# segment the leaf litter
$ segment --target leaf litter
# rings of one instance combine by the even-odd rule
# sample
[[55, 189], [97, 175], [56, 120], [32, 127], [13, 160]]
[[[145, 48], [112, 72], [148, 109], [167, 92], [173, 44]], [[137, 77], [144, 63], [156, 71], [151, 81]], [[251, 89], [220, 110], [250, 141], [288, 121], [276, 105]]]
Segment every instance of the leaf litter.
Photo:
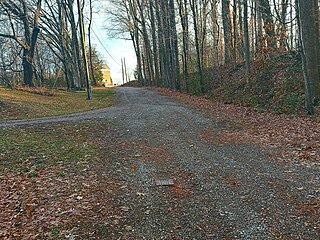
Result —
[[[106, 156], [97, 155], [93, 153], [87, 153], [75, 163], [66, 163], [62, 160], [41, 169], [35, 169], [36, 174], [31, 174], [23, 163], [19, 168], [0, 173], [1, 184], [0, 191], [0, 209], [6, 209], [0, 213], [0, 238], [5, 239], [56, 239], [60, 238], [73, 239], [95, 239], [96, 231], [100, 223], [102, 229], [111, 227], [113, 231], [121, 231], [117, 226], [122, 225], [123, 215], [131, 212], [131, 206], [126, 204], [121, 207], [114, 206], [114, 197], [118, 191], [126, 192], [131, 186], [111, 178], [112, 174], [102, 171], [101, 166], [108, 169]], [[200, 133], [198, 137], [214, 143], [224, 144], [237, 139], [244, 140], [270, 147], [277, 152], [279, 160], [286, 161], [295, 161], [313, 166], [318, 163], [318, 143], [314, 143], [314, 139], [318, 138], [319, 131], [315, 131], [313, 136], [309, 133], [320, 125], [313, 119], [308, 119], [306, 127], [302, 118], [293, 124], [294, 120], [287, 116], [268, 113], [260, 113], [238, 106], [231, 105], [227, 106], [220, 103], [209, 103], [207, 99], [192, 99], [188, 102], [190, 97], [174, 92], [168, 94], [177, 95], [188, 103], [197, 104], [205, 109], [211, 109], [215, 118], [222, 122], [228, 122], [236, 130], [228, 132], [225, 139], [215, 139]], [[106, 126], [100, 123], [86, 123], [84, 129], [75, 131], [77, 137], [91, 137], [90, 141], [82, 141], [78, 144], [85, 147], [95, 144], [103, 150], [104, 146], [100, 146], [102, 136], [107, 130]], [[297, 204], [298, 211], [295, 216], [305, 215], [316, 216], [319, 212], [319, 201], [311, 200], [303, 204]], [[162, 153], [156, 149], [137, 146], [135, 149], [143, 152], [133, 156], [140, 159], [142, 154], [147, 160], [154, 158], [154, 152]], [[170, 188], [171, 194], [177, 199], [182, 196], [190, 197], [192, 192], [179, 185]], [[74, 137], [74, 132], [62, 124], [54, 131], [57, 135]], [[225, 175], [218, 176], [233, 188], [239, 186], [238, 179]], [[138, 165], [128, 163], [127, 167], [128, 173], [139, 171]], [[137, 192], [136, 197], [142, 199], [149, 196], [143, 192]], [[164, 210], [169, 214], [174, 214], [176, 208], [169, 207]], [[125, 229], [130, 232], [136, 229], [128, 223]], [[111, 219], [112, 226], [102, 224], [107, 219]], [[304, 223], [314, 226], [315, 218]], [[127, 143], [123, 143], [121, 151], [126, 152]], [[32, 161], [38, 157], [30, 156], [27, 161]], [[53, 156], [49, 154], [44, 154], [46, 160]], [[177, 222], [178, 230], [185, 226]], [[204, 230], [201, 224], [197, 224], [198, 230]], [[145, 210], [144, 214], [151, 215], [151, 210]], [[294, 124], [298, 124], [302, 131], [298, 131]], [[176, 236], [171, 235], [171, 239], [183, 239]], [[76, 148], [66, 148], [71, 152], [76, 151]], [[221, 136], [224, 136], [226, 130], [222, 130]], [[302, 185], [297, 191], [304, 191]], [[292, 200], [292, 204], [299, 202]], [[232, 135], [232, 140], [227, 137]], [[95, 128], [89, 126], [94, 124]], [[27, 130], [25, 134], [30, 134]], [[7, 153], [3, 160], [7, 158]], [[101, 126], [100, 130], [97, 126]]]

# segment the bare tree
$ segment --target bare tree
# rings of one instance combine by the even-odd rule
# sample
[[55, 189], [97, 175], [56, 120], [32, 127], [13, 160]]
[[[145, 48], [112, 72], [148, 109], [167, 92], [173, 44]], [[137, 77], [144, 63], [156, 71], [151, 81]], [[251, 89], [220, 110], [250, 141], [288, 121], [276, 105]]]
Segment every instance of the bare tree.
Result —
[[243, 0], [244, 18], [243, 23], [244, 21], [244, 34], [243, 32], [244, 40], [244, 56], [246, 69], [246, 73], [247, 81], [249, 80], [250, 74], [250, 45], [248, 29], [248, 0]]
[[301, 53], [303, 64], [303, 69], [305, 85], [306, 103], [306, 107], [309, 113], [312, 114], [314, 113], [314, 106], [319, 100], [320, 95], [319, 72], [318, 63], [319, 65], [318, 46], [319, 41], [317, 38], [317, 34], [314, 30], [316, 27], [315, 18], [316, 20], [316, 14], [315, 10], [317, 5], [316, 5], [315, 1], [309, 1], [297, 0], [297, 6], [299, 10], [299, 23], [300, 35]]
[[225, 55], [224, 53], [225, 64], [226, 64], [230, 63], [231, 59], [231, 50], [230, 52], [231, 46], [231, 28], [230, 9], [230, 0], [222, 0], [222, 18], [223, 22], [224, 38], [224, 47]]
[[[13, 0], [8, 0], [0, 2], [0, 7], [7, 17], [7, 19], [11, 28], [8, 32], [0, 32], [0, 38], [9, 38], [14, 40], [22, 49], [23, 54], [22, 58], [23, 74], [23, 81], [26, 86], [34, 86], [33, 79], [33, 75], [34, 71], [33, 67], [33, 63], [38, 35], [40, 31], [39, 24], [39, 19], [41, 11], [41, 5], [42, 1], [40, 0], [37, 1], [34, 11], [30, 10], [26, 1], [24, 0], [15, 1]], [[20, 30], [22, 31], [23, 37], [20, 34]], [[33, 14], [32, 23], [30, 20]]]
[[93, 85], [97, 85], [97, 83], [95, 77], [95, 73], [93, 63], [93, 53], [91, 37], [92, 20], [93, 18], [93, 9], [92, 0], [89, 0], [89, 17], [88, 32], [88, 36], [89, 50], [88, 48], [89, 53], [90, 73], [92, 74], [90, 74], [92, 82]]
[[151, 31], [152, 39], [153, 57], [153, 61], [155, 76], [155, 81], [156, 85], [159, 85], [159, 78], [160, 80], [159, 71], [160, 71], [159, 66], [158, 47], [156, 32], [157, 32], [156, 27], [156, 21], [154, 11], [156, 3], [153, 2], [155, 1], [149, 0], [149, 7], [150, 17]]
[[204, 91], [203, 74], [203, 70], [201, 60], [200, 37], [199, 39], [199, 20], [198, 22], [199, 16], [198, 18], [199, 14], [198, 2], [194, 0], [190, 0], [190, 6], [192, 13], [193, 22], [194, 34], [194, 38], [196, 49], [197, 69], [198, 67], [199, 80], [201, 93], [204, 93], [205, 89]]
[[189, 56], [189, 26], [188, 21], [189, 23], [188, 15], [188, 11], [187, 0], [177, 0], [178, 3], [180, 20], [182, 28], [182, 36], [183, 34], [182, 40], [183, 52], [182, 57], [183, 73], [183, 78], [185, 86], [187, 92], [189, 92], [188, 74]]
[[90, 82], [89, 68], [88, 63], [86, 46], [85, 33], [85, 29], [83, 19], [83, 9], [81, 5], [80, 0], [77, 0], [78, 13], [79, 17], [79, 23], [81, 42], [82, 50], [82, 54], [84, 65], [85, 75], [85, 79], [87, 94], [87, 100], [91, 100], [92, 99], [92, 95], [91, 91]]

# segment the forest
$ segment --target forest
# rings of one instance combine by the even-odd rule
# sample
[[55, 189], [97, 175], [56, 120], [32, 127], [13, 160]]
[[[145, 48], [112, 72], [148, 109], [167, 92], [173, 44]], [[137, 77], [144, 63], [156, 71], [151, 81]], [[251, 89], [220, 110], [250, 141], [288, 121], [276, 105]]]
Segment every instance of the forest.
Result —
[[[260, 109], [267, 109], [282, 113], [297, 113], [305, 110], [310, 114], [314, 113], [319, 101], [320, 88], [319, 81], [319, 8], [318, 1], [286, 0], [164, 0], [157, 1], [146, 0], [109, 0], [104, 2], [103, 12], [109, 20], [105, 35], [132, 41], [136, 55], [137, 61], [135, 76], [140, 85], [166, 87], [186, 92], [192, 95], [205, 94], [215, 99], [230, 103], [237, 103]], [[90, 85], [96, 86], [102, 80], [100, 71], [102, 62], [91, 42], [92, 30], [92, 16], [95, 12], [92, 0], [87, 1], [61, 0], [54, 1], [42, 0], [4, 0], [0, 4], [0, 84], [8, 87], [17, 85], [53, 87], [62, 86], [71, 90], [85, 87], [90, 91]]]
[[268, 108], [277, 112], [295, 113], [304, 105], [309, 114], [313, 114], [319, 98], [319, 36], [319, 27], [318, 23], [319, 11], [318, 1], [280, 0], [225, 0], [221, 1], [213, 0], [171, 0], [165, 1], [129, 0], [127, 1], [112, 1], [114, 29], [120, 36], [129, 32], [134, 45], [138, 62], [137, 71], [137, 78], [142, 85], [155, 85], [168, 87], [194, 94], [208, 94], [223, 101], [240, 103], [259, 108]]
[[91, 29], [93, 9], [92, 1], [84, 2], [70, 0], [66, 1], [30, 0], [9, 0], [0, 2], [0, 84], [9, 87], [17, 85], [21, 85], [32, 87], [65, 87], [70, 90], [75, 89], [81, 89], [85, 86], [89, 91], [90, 85], [97, 85], [102, 79], [100, 70], [103, 63], [98, 54], [91, 43]]

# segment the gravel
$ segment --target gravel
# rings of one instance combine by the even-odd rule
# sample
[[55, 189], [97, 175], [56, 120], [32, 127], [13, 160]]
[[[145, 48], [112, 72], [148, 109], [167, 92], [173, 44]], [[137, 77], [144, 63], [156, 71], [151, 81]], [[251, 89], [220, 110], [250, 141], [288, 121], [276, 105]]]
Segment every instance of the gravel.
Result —
[[[238, 143], [218, 144], [209, 143], [198, 137], [204, 131], [214, 134], [229, 127], [204, 116], [194, 109], [154, 92], [142, 89], [119, 88], [121, 116], [114, 116], [113, 129], [107, 136], [108, 141], [117, 142], [125, 148], [112, 144], [115, 167], [112, 171], [114, 177], [122, 181], [125, 187], [118, 197], [118, 206], [127, 206], [130, 210], [123, 212], [121, 233], [109, 232], [124, 239], [319, 239], [319, 206], [312, 209], [312, 203], [319, 202], [319, 169], [278, 162], [273, 159], [271, 150], [252, 145]], [[176, 186], [155, 186], [154, 179], [174, 179]], [[137, 171], [128, 171], [131, 165], [137, 166]]]
[[[109, 218], [100, 223], [95, 224], [95, 239], [301, 239], [320, 239], [319, 201], [320, 197], [319, 169], [315, 167], [299, 166], [295, 164], [276, 161], [271, 150], [260, 146], [241, 143], [211, 143], [198, 136], [200, 133], [207, 132], [214, 135], [229, 127], [210, 118], [190, 107], [154, 92], [139, 88], [118, 88], [118, 103], [113, 107], [90, 112], [50, 118], [1, 122], [1, 127], [44, 123], [98, 119], [112, 123], [111, 130], [105, 135], [107, 160], [112, 162], [110, 169], [100, 168], [122, 183], [117, 194], [115, 203], [121, 215]], [[155, 180], [174, 179], [174, 186], [156, 186]]]

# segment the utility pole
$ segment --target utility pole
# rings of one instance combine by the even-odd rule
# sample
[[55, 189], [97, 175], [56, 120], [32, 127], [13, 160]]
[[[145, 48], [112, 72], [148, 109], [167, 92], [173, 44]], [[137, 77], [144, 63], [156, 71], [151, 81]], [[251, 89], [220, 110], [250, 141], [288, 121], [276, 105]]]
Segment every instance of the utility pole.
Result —
[[124, 70], [124, 61], [122, 57], [121, 59], [121, 65], [122, 71], [122, 75], [123, 85], [125, 82], [125, 80], [124, 73], [125, 75]]
[[88, 28], [88, 34], [89, 52], [90, 66], [91, 80], [91, 84], [95, 86], [97, 85], [96, 83], [94, 69], [92, 60], [93, 60], [92, 46], [91, 39], [91, 31], [93, 16], [93, 10], [92, 1], [94, 0], [89, 0], [89, 6], [90, 12]]
[[128, 76], [126, 63], [126, 59], [124, 57], [124, 63], [125, 77], [127, 83], [128, 81]]
[[81, 39], [82, 50], [83, 54], [83, 58], [85, 66], [85, 78], [87, 94], [87, 100], [92, 100], [92, 94], [90, 86], [90, 80], [88, 62], [87, 58], [86, 45], [85, 34], [83, 18], [83, 11], [80, 2], [80, 0], [77, 0], [78, 10], [79, 19], [79, 23]]

